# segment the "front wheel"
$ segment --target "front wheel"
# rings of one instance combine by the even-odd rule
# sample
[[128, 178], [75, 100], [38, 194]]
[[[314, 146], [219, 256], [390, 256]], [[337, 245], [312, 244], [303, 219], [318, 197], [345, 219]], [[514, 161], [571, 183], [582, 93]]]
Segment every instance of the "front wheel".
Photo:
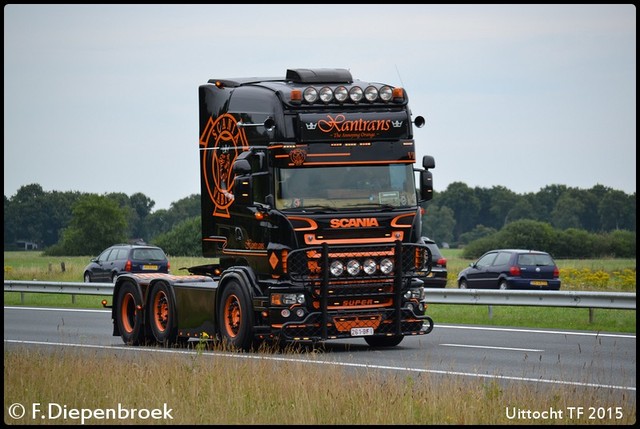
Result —
[[228, 346], [246, 351], [250, 350], [253, 344], [253, 333], [254, 323], [250, 297], [246, 289], [241, 286], [237, 281], [233, 280], [228, 283], [224, 289], [221, 296], [218, 317], [219, 326], [222, 342]]
[[396, 346], [402, 342], [404, 336], [400, 335], [390, 336], [375, 337], [377, 336], [363, 337], [369, 346], [374, 347], [392, 347]]
[[459, 282], [459, 289], [466, 289], [468, 288], [467, 281], [465, 279], [461, 279]]
[[86, 272], [84, 275], [84, 282], [86, 283], [90, 283], [91, 281], [91, 276], [89, 272]]
[[176, 307], [174, 298], [168, 285], [163, 280], [155, 283], [151, 291], [150, 298], [150, 305], [147, 312], [148, 313], [150, 330], [153, 336], [158, 343], [166, 346], [175, 344], [177, 339]]
[[130, 345], [139, 345], [145, 342], [144, 328], [143, 325], [142, 297], [139, 291], [132, 282], [128, 281], [123, 283], [118, 293], [116, 310], [115, 315], [118, 329], [125, 344]]

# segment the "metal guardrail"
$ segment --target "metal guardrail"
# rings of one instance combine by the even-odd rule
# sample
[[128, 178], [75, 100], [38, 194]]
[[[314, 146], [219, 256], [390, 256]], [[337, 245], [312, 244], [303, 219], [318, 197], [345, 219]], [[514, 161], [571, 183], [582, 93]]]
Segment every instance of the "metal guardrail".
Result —
[[636, 293], [579, 291], [552, 291], [518, 290], [464, 289], [427, 289], [427, 303], [465, 304], [523, 306], [568, 307], [636, 310]]
[[[524, 306], [594, 308], [636, 310], [636, 293], [575, 291], [534, 291], [512, 290], [451, 289], [445, 288], [439, 289], [427, 288], [427, 300], [429, 304], [439, 303], [450, 304], [485, 305]], [[4, 292], [41, 293], [53, 293], [77, 295], [112, 295], [115, 286], [111, 283], [53, 282], [4, 280]]]

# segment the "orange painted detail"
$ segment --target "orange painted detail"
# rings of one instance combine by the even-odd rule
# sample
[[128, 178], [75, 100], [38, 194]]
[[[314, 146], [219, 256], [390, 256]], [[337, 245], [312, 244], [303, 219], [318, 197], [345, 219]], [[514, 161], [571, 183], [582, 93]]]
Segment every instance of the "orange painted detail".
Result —
[[269, 263], [274, 271], [277, 266], [279, 261], [278, 257], [274, 251], [269, 258]]
[[392, 299], [379, 300], [369, 299], [342, 299], [344, 300], [334, 301], [328, 304], [328, 309], [332, 310], [341, 309], [363, 309], [380, 308], [389, 307], [393, 305]]
[[288, 216], [288, 219], [292, 221], [299, 221], [308, 223], [309, 226], [305, 227], [295, 227], [294, 230], [297, 231], [310, 231], [318, 229], [318, 226], [315, 220], [308, 218], [296, 216]]
[[343, 332], [349, 332], [353, 328], [370, 327], [376, 330], [380, 324], [381, 320], [381, 316], [376, 315], [374, 316], [361, 316], [339, 317], [334, 317], [333, 320], [335, 326], [338, 331]]
[[227, 113], [217, 117], [214, 121], [213, 117], [209, 118], [199, 141], [202, 154], [201, 165], [208, 195], [215, 208], [212, 215], [226, 218], [230, 217], [228, 207], [233, 203], [233, 183], [235, 176], [231, 168], [238, 155], [249, 148], [244, 129], [237, 127], [237, 119], [232, 115]]
[[[411, 228], [415, 214], [416, 213], [410, 213], [406, 214], [400, 215], [392, 219], [391, 224], [392, 227], [401, 228]], [[408, 223], [403, 223], [406, 222]]]
[[404, 233], [401, 231], [394, 231], [391, 235], [382, 237], [366, 238], [338, 239], [320, 239], [311, 234], [305, 234], [305, 243], [309, 245], [319, 245], [326, 242], [328, 244], [367, 244], [388, 243], [392, 243], [398, 240], [403, 240]]

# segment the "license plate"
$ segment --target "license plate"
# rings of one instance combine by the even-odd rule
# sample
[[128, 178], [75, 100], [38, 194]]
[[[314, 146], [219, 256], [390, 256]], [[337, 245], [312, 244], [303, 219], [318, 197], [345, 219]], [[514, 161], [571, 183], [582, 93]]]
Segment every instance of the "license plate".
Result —
[[373, 335], [374, 333], [374, 329], [370, 327], [359, 327], [357, 328], [351, 328], [351, 335], [354, 336], [366, 336]]
[[156, 265], [143, 265], [143, 270], [157, 270], [158, 268], [158, 266]]
[[547, 281], [532, 281], [529, 283], [533, 286], [547, 286]]

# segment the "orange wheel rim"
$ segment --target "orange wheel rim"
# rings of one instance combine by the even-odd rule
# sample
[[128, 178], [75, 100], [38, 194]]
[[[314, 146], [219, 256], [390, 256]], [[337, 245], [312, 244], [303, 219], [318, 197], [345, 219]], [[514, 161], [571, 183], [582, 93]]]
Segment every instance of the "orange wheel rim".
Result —
[[133, 332], [135, 327], [135, 318], [136, 312], [135, 299], [131, 293], [126, 293], [123, 297], [121, 308], [121, 318], [123, 325], [123, 329], [128, 333]]
[[160, 291], [155, 295], [153, 304], [154, 314], [154, 319], [155, 325], [158, 330], [162, 332], [166, 330], [168, 322], [169, 313], [168, 308], [168, 301], [167, 296], [164, 291]]
[[240, 304], [238, 298], [234, 295], [230, 295], [225, 302], [224, 311], [225, 329], [229, 336], [233, 337], [237, 336], [240, 328], [241, 318], [241, 309]]

